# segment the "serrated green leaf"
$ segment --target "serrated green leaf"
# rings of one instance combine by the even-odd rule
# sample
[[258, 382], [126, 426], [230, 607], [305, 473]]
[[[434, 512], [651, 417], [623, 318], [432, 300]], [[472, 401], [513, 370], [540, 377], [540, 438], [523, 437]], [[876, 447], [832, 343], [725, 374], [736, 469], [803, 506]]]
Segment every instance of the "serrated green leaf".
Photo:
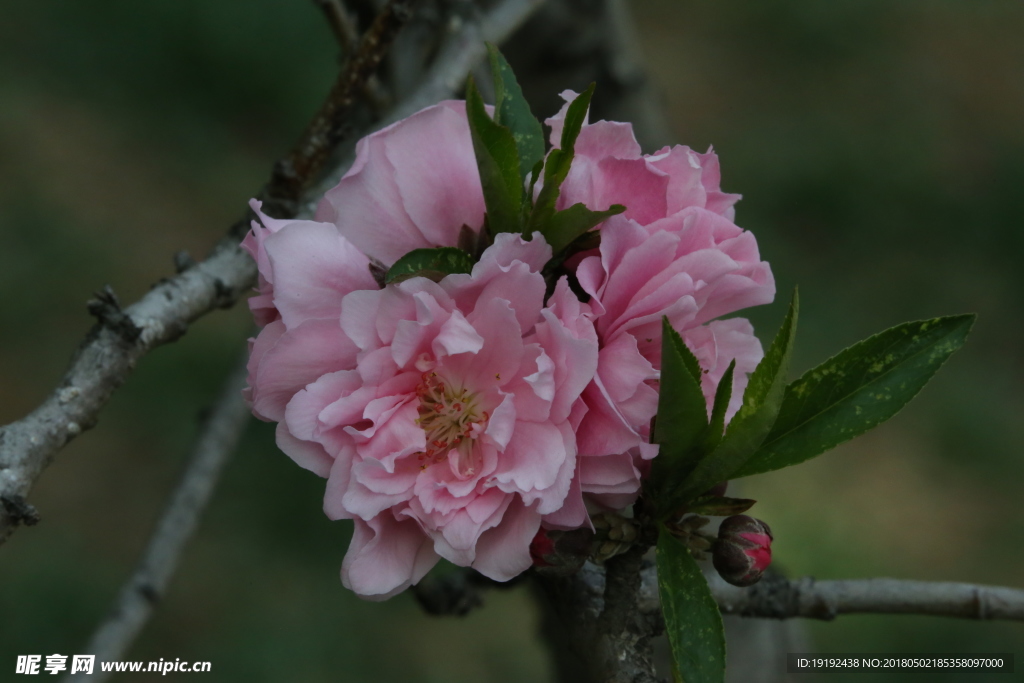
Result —
[[577, 203], [566, 209], [555, 213], [551, 218], [544, 232], [545, 238], [555, 255], [579, 237], [612, 216], [620, 214], [626, 210], [624, 206], [616, 204], [604, 211], [593, 211], [589, 209], [583, 203]]
[[695, 514], [715, 516], [730, 516], [743, 513], [748, 510], [755, 504], [757, 500], [717, 496], [701, 496], [687, 505], [687, 511]]
[[700, 386], [700, 369], [697, 361], [680, 336], [670, 325], [668, 318], [663, 317], [662, 362], [657, 416], [655, 422], [654, 439], [660, 446], [658, 456], [652, 461], [652, 474], [648, 481], [655, 506], [663, 518], [673, 511], [675, 501], [667, 497], [689, 474], [700, 457], [698, 447], [708, 427], [706, 401]]
[[736, 362], [734, 358], [720, 380], [718, 385], [713, 403], [712, 412], [703, 442], [703, 448], [705, 452], [711, 452], [720, 442], [724, 435], [725, 417], [732, 396], [733, 380]]
[[406, 254], [397, 261], [388, 271], [385, 277], [385, 283], [392, 283], [413, 277], [422, 276], [432, 279], [439, 279], [438, 275], [442, 276], [454, 273], [470, 273], [473, 266], [473, 260], [469, 253], [460, 249], [452, 247], [439, 247], [416, 249]]
[[701, 571], [684, 544], [673, 536], [662, 526], [659, 530], [659, 535], [656, 554], [659, 591], [668, 639], [671, 647], [674, 664], [685, 683], [723, 683], [725, 674], [725, 638], [721, 614]]
[[531, 234], [536, 231], [544, 232], [555, 212], [555, 206], [560, 193], [560, 188], [569, 172], [574, 155], [574, 145], [586, 116], [595, 87], [593, 83], [569, 105], [563, 124], [560, 148], [551, 150], [545, 161], [543, 172], [543, 186], [539, 193], [528, 222], [526, 234]]
[[917, 394], [947, 359], [963, 345], [975, 319], [975, 315], [960, 315], [902, 324], [875, 335], [850, 347], [807, 373], [787, 387], [778, 419], [760, 448], [734, 476], [743, 476], [775, 470], [805, 461], [865, 432], [893, 416]]
[[511, 68], [503, 56], [493, 44], [488, 43], [487, 47], [495, 86], [496, 99], [495, 108], [495, 121], [509, 128], [515, 141], [519, 159], [519, 171], [521, 183], [527, 179], [535, 164], [543, 159], [545, 150], [543, 130], [540, 121], [533, 115]]
[[703, 493], [719, 482], [731, 479], [761, 445], [773, 427], [781, 407], [797, 324], [799, 309], [798, 294], [795, 290], [788, 313], [772, 344], [751, 376], [744, 395], [743, 405], [733, 418], [722, 440], [712, 452], [699, 462], [685, 482], [681, 496], [683, 502]]
[[492, 234], [503, 232], [522, 232], [521, 215], [523, 184], [519, 171], [519, 158], [515, 139], [510, 129], [497, 123], [488, 115], [483, 101], [471, 77], [467, 84], [466, 100], [469, 125], [483, 191], [489, 228]]

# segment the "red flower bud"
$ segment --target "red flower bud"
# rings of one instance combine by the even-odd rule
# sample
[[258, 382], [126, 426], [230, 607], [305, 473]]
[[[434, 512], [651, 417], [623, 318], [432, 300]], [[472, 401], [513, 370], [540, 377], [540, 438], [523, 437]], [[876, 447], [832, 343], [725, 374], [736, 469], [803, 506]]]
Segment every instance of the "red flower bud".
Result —
[[773, 537], [770, 528], [763, 521], [744, 515], [735, 515], [724, 520], [720, 526], [718, 538], [713, 551], [713, 565], [725, 581], [734, 585], [743, 587], [755, 584], [771, 562], [771, 544]]

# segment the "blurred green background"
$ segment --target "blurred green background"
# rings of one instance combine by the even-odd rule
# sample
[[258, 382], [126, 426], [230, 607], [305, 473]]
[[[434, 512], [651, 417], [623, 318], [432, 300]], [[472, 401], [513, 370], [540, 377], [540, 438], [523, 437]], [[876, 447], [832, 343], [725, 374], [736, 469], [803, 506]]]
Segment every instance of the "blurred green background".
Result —
[[[791, 576], [850, 578], [878, 575], [1024, 586], [1024, 388], [1024, 267], [1024, 5], [1017, 0], [791, 0], [772, 2], [633, 2], [652, 76], [667, 98], [677, 141], [700, 150], [713, 143], [722, 160], [724, 189], [743, 193], [737, 223], [755, 232], [784, 296], [798, 282], [804, 302], [796, 364], [802, 371], [859, 338], [906, 320], [975, 310], [980, 316], [970, 341], [914, 403], [890, 424], [805, 466], [751, 479], [745, 489], [776, 533], [776, 562]], [[314, 3], [285, 0], [215, 3], [193, 0], [87, 3], [55, 0], [6, 6], [0, 35], [0, 424], [22, 417], [50, 391], [90, 322], [83, 302], [106, 282], [129, 302], [172, 271], [171, 256], [179, 248], [201, 257], [234, 219], [321, 99], [336, 71], [337, 49]], [[211, 660], [215, 681], [548, 681], [547, 657], [536, 637], [536, 611], [525, 588], [491, 594], [487, 607], [463, 621], [428, 619], [406, 594], [383, 604], [362, 603], [342, 588], [337, 576], [349, 529], [321, 515], [322, 482], [274, 450], [271, 426], [252, 424], [162, 606], [127, 658]], [[200, 409], [212, 402], [251, 323], [242, 306], [204, 318], [182, 340], [147, 357], [100, 417], [100, 424], [64, 450], [30, 496], [45, 521], [14, 536], [0, 551], [0, 677], [8, 680], [17, 654], [78, 654], [132, 567], [187, 456]], [[1024, 625], [926, 618], [854, 616], [806, 627], [818, 651], [1024, 652]], [[779, 304], [751, 314], [762, 334], [771, 334], [783, 314]], [[928, 674], [932, 681], [981, 680], [980, 676]], [[849, 680], [902, 680], [861, 674]]]

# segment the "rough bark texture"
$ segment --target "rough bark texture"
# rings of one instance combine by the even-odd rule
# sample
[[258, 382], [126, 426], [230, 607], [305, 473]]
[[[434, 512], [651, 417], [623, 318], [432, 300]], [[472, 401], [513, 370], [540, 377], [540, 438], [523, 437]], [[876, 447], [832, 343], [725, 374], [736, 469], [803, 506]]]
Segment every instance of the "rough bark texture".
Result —
[[651, 571], [643, 572], [645, 547], [638, 545], [623, 554], [611, 559], [602, 568], [589, 563], [577, 574], [569, 576], [551, 576], [538, 572], [536, 576], [537, 590], [542, 599], [544, 620], [542, 630], [552, 649], [558, 680], [565, 682], [594, 683], [656, 683], [663, 680], [656, 674], [652, 641], [663, 629], [659, 606], [655, 599], [652, 608], [640, 609], [651, 589], [642, 585], [655, 577]]

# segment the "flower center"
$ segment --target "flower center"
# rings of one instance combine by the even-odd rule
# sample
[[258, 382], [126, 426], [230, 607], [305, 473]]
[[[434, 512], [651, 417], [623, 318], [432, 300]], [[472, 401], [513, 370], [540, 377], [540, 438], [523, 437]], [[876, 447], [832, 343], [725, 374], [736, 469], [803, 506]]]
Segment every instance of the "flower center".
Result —
[[458, 453], [456, 467], [460, 476], [471, 476], [475, 471], [472, 442], [483, 430], [489, 416], [480, 406], [476, 395], [463, 387], [455, 386], [444, 381], [436, 372], [431, 371], [423, 374], [421, 382], [417, 388], [417, 394], [420, 400], [417, 423], [422, 427], [426, 435], [426, 449], [417, 455], [423, 469], [435, 463], [443, 462], [453, 449]]

